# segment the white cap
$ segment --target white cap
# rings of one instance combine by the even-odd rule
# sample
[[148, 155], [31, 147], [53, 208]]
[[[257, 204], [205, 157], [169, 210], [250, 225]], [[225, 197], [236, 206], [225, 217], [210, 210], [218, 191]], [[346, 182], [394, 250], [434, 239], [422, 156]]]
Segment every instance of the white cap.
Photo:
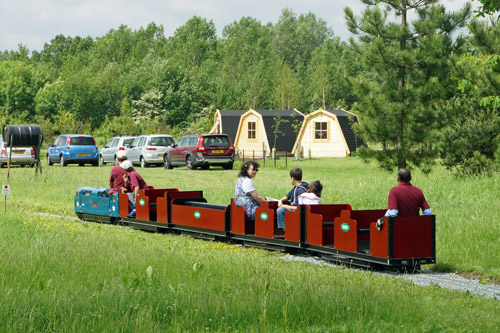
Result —
[[116, 155], [116, 157], [123, 160], [123, 159], [127, 159], [127, 154], [125, 150], [119, 150]]
[[126, 160], [120, 164], [121, 168], [126, 171], [131, 171], [133, 168], [133, 163], [128, 160]]

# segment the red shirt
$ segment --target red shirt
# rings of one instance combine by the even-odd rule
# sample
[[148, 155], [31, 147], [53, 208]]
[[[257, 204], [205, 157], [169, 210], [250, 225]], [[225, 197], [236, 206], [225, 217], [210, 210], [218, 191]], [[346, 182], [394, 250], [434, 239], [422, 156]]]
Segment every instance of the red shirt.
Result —
[[141, 175], [134, 170], [133, 170], [128, 174], [129, 179], [128, 183], [132, 188], [133, 191], [137, 185], [138, 187], [139, 185], [139, 189], [143, 189], [145, 190], [149, 189], [149, 187], [146, 183]]
[[123, 178], [123, 176], [125, 173], [122, 168], [118, 165], [117, 165], [112, 168], [111, 173], [109, 179], [109, 183], [113, 182], [113, 188], [108, 192], [111, 193], [116, 193], [118, 192], [120, 188], [125, 186]]
[[425, 210], [430, 208], [423, 194], [422, 190], [414, 186], [409, 182], [401, 182], [396, 186], [391, 189], [389, 194], [388, 203], [388, 209], [393, 210], [399, 210], [398, 216], [412, 216], [419, 215], [419, 209]]

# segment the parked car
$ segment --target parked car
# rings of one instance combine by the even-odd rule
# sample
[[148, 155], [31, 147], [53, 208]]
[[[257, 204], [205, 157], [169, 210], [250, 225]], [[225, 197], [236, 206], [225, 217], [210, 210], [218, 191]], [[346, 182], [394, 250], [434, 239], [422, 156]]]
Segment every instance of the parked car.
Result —
[[3, 137], [0, 134], [0, 169], [7, 165], [7, 160], [10, 156], [10, 165], [20, 165], [21, 167], [25, 165], [33, 166], [35, 159], [35, 152], [34, 148], [12, 148], [12, 154], [10, 153], [11, 147], [4, 147]]
[[121, 137], [114, 137], [107, 142], [104, 146], [100, 153], [100, 165], [104, 165], [107, 163], [116, 163], [116, 155], [119, 150], [126, 150], [134, 140], [137, 137], [133, 136], [123, 136]]
[[50, 145], [47, 153], [47, 164], [52, 165], [58, 162], [63, 167], [69, 164], [78, 164], [82, 166], [85, 164], [91, 164], [94, 166], [98, 166], [99, 162], [99, 153], [97, 144], [93, 136], [77, 134], [65, 134], [58, 137], [53, 144]]
[[197, 134], [193, 135], [187, 135], [180, 138], [173, 146], [168, 148], [164, 158], [164, 169], [170, 169], [176, 166], [185, 166], [190, 170], [195, 169], [199, 167], [206, 170], [211, 166], [221, 166], [225, 169], [232, 169], [235, 157], [235, 149], [229, 137], [225, 134]]
[[153, 164], [159, 165], [163, 164], [163, 159], [165, 152], [169, 146], [175, 143], [175, 141], [172, 136], [164, 134], [160, 134], [156, 135], [142, 135], [134, 139], [127, 150], [128, 160], [135, 164], [139, 164], [143, 168]]

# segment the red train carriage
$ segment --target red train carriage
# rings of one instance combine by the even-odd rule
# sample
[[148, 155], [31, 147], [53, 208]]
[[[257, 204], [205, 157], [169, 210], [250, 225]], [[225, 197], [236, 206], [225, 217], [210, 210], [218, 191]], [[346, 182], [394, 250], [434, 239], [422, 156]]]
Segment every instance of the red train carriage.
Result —
[[[286, 230], [283, 239], [276, 239], [277, 222], [276, 218], [277, 202], [263, 202], [256, 212], [255, 222], [246, 221], [244, 209], [234, 204], [234, 198], [229, 205], [210, 204], [203, 196], [203, 191], [180, 191], [175, 188], [141, 190], [137, 197], [136, 218], [129, 218], [128, 195], [120, 193], [118, 197], [120, 222], [136, 228], [155, 231], [172, 231], [190, 233], [204, 238], [239, 242], [248, 245], [311, 255], [318, 255], [333, 262], [365, 267], [414, 270], [419, 269], [421, 264], [435, 263], [435, 216], [424, 216], [385, 218], [385, 222], [380, 231], [376, 229], [376, 221], [385, 214], [386, 209], [372, 210], [353, 210], [350, 204], [299, 205], [296, 211], [288, 211], [285, 215]], [[104, 212], [78, 216], [91, 220], [102, 220]], [[75, 200], [80, 200], [81, 196], [75, 196]]]

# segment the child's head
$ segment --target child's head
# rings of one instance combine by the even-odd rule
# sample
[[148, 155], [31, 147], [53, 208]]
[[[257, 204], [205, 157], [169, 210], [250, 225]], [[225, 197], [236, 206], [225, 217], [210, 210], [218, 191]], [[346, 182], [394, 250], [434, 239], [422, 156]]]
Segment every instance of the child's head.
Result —
[[301, 181], [302, 179], [302, 169], [300, 168], [292, 168], [290, 172], [290, 177], [295, 179], [297, 181]]
[[307, 192], [312, 193], [314, 193], [317, 197], [321, 197], [321, 195], [323, 187], [319, 180], [311, 182], [308, 186], [307, 191]]

